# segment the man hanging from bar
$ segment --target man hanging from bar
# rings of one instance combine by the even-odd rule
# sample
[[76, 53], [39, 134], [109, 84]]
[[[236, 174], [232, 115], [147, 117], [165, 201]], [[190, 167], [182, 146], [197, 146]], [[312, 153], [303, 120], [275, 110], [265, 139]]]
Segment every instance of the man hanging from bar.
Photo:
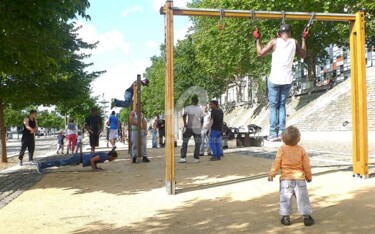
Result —
[[[116, 99], [115, 98], [111, 100], [111, 107], [109, 108], [113, 109], [115, 107], [129, 107], [131, 104], [133, 97], [134, 92], [136, 91], [137, 81], [135, 81], [129, 88], [125, 90], [124, 96], [124, 100], [120, 100]], [[142, 86], [146, 86], [146, 88], [149, 84], [149, 80], [147, 79], [145, 79], [141, 81]]]
[[305, 58], [307, 49], [305, 41], [307, 38], [309, 33], [307, 27], [302, 34], [302, 45], [300, 45], [298, 41], [292, 38], [292, 32], [290, 24], [282, 24], [278, 32], [278, 37], [271, 40], [266, 46], [262, 48], [260, 37], [262, 37], [257, 26], [253, 34], [256, 41], [257, 56], [262, 57], [272, 52], [272, 57], [271, 72], [268, 79], [268, 95], [270, 111], [270, 122], [269, 135], [267, 140], [272, 141], [280, 141], [286, 122], [286, 112], [285, 105], [293, 79], [292, 66], [296, 52], [300, 58]]

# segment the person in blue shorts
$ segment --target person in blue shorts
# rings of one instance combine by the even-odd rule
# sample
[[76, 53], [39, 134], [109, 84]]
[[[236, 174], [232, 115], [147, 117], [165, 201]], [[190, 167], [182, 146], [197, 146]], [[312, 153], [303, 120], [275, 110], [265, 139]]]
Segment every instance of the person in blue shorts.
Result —
[[80, 155], [81, 154], [74, 154], [68, 157], [58, 159], [39, 162], [37, 164], [37, 171], [39, 174], [43, 174], [43, 169], [52, 167], [71, 166], [82, 164], [83, 167], [87, 167], [91, 166], [92, 170], [95, 171], [99, 171], [103, 169], [97, 166], [98, 163], [105, 163], [103, 162], [108, 161], [110, 162], [115, 160], [118, 156], [117, 152], [114, 150], [112, 150], [107, 153], [105, 152], [97, 152], [94, 154], [90, 154], [88, 153]]

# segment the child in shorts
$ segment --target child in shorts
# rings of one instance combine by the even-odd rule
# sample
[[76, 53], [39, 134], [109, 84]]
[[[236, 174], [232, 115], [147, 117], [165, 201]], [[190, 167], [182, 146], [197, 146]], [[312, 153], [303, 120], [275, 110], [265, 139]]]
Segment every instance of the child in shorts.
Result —
[[61, 130], [58, 132], [57, 139], [57, 152], [56, 152], [58, 155], [61, 148], [61, 153], [64, 154], [64, 142], [65, 136]]
[[300, 138], [300, 133], [297, 127], [293, 126], [290, 126], [284, 130], [282, 134], [282, 140], [285, 144], [278, 149], [276, 157], [269, 174], [268, 181], [273, 181], [274, 176], [275, 177], [279, 170], [281, 170], [280, 183], [280, 202], [279, 215], [282, 216], [281, 223], [284, 225], [291, 225], [290, 216], [292, 212], [292, 197], [295, 195], [299, 212], [304, 218], [304, 226], [310, 226], [314, 224], [314, 220], [311, 216], [312, 211], [306, 185], [306, 181], [311, 183], [312, 176], [309, 158], [304, 148], [298, 145]]

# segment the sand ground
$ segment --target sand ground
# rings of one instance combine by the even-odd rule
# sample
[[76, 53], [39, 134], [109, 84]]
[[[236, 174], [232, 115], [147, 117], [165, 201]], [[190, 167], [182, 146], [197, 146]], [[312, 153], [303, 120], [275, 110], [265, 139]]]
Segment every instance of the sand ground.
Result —
[[163, 149], [149, 149], [151, 163], [132, 164], [126, 151], [119, 151], [119, 159], [102, 165], [103, 172], [93, 172], [88, 168], [76, 166], [53, 169], [45, 174], [43, 179], [6, 206], [0, 210], [0, 233], [166, 233], [344, 233], [372, 233], [375, 228], [373, 220], [375, 216], [375, 178], [365, 179], [353, 178], [351, 171], [334, 166], [313, 167], [313, 182], [308, 185], [310, 197], [314, 212], [315, 225], [306, 228], [296, 209], [292, 218], [293, 224], [288, 227], [281, 225], [278, 214], [278, 181], [268, 182], [266, 175], [272, 163], [270, 159], [243, 155], [236, 152], [228, 153], [221, 161], [211, 162], [207, 156], [201, 157], [201, 163], [192, 164], [192, 156], [188, 156], [188, 163], [176, 165], [177, 195], [168, 195], [164, 187], [165, 166]]

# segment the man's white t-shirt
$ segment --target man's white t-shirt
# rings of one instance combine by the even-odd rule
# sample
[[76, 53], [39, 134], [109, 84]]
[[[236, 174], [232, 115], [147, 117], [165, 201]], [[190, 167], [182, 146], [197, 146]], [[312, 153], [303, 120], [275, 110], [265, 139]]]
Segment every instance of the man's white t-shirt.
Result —
[[204, 117], [204, 113], [202, 108], [200, 106], [196, 105], [191, 105], [184, 108], [183, 116], [188, 116], [187, 127], [188, 128], [192, 128], [195, 134], [195, 131], [198, 131], [199, 135], [202, 125], [202, 118]]
[[296, 51], [296, 43], [295, 39], [290, 38], [287, 40], [280, 38], [276, 38], [276, 48], [274, 52], [273, 50], [272, 57], [272, 61], [271, 72], [269, 78], [269, 82], [270, 80], [273, 84], [280, 85], [291, 84], [293, 79], [292, 68], [295, 55]]

